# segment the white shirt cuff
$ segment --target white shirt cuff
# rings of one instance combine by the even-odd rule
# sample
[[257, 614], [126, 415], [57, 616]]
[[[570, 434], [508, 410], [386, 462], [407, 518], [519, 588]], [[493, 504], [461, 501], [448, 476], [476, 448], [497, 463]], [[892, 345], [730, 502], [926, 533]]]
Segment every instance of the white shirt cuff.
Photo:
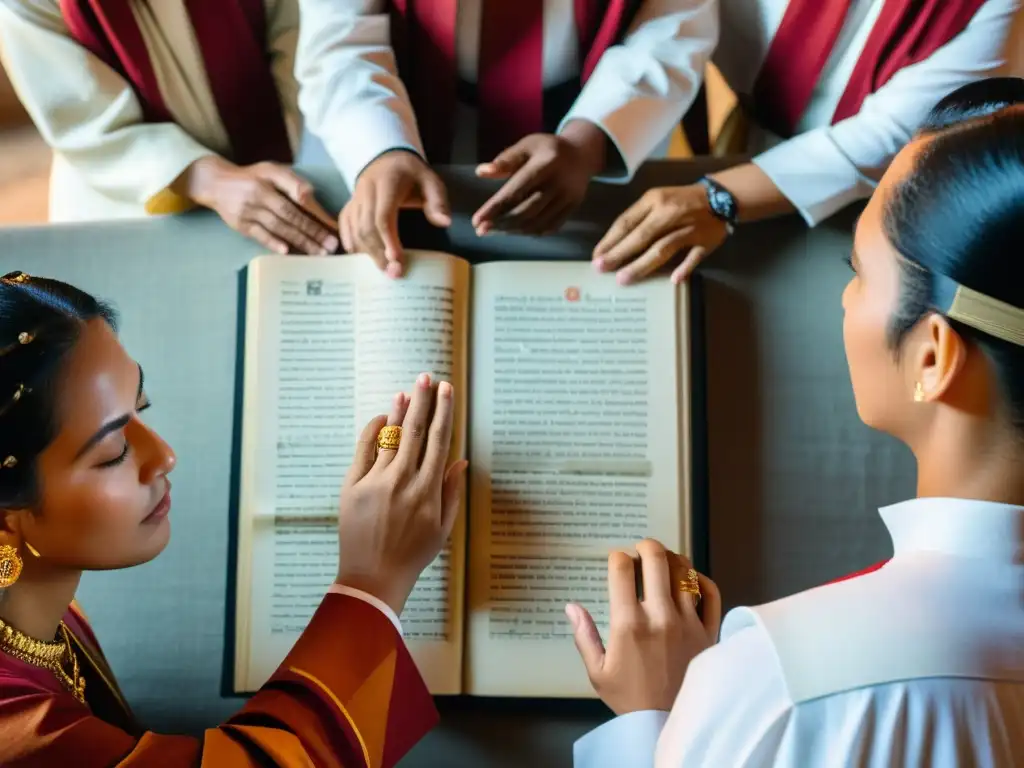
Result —
[[796, 136], [755, 157], [753, 161], [794, 205], [809, 226], [813, 227], [853, 202], [867, 198], [872, 194], [876, 182], [863, 175], [830, 137], [828, 128], [819, 128]]
[[560, 134], [569, 122], [575, 120], [585, 120], [599, 127], [607, 136], [616, 149], [621, 161], [597, 177], [599, 181], [624, 183], [628, 182], [642, 163], [665, 137], [650, 128], [664, 122], [665, 105], [663, 99], [638, 97], [633, 90], [623, 90], [618, 96], [592, 88], [584, 88], [574, 105], [560, 123], [556, 132]]
[[352, 597], [366, 602], [380, 610], [391, 622], [395, 627], [398, 632], [399, 636], [403, 636], [403, 631], [399, 618], [392, 608], [382, 601], [374, 596], [361, 590], [338, 584], [333, 584], [327, 589], [328, 594], [333, 593]]
[[617, 717], [590, 732], [575, 742], [573, 750], [573, 764], [575, 768], [648, 768], [653, 767], [657, 742], [670, 713], [659, 710], [642, 710]]
[[322, 131], [320, 137], [326, 150], [338, 168], [349, 190], [353, 190], [359, 174], [374, 160], [386, 152], [393, 150], [408, 150], [425, 159], [425, 153], [414, 123], [405, 119], [398, 112], [402, 107], [380, 103], [376, 104], [348, 104], [325, 122], [330, 126]]

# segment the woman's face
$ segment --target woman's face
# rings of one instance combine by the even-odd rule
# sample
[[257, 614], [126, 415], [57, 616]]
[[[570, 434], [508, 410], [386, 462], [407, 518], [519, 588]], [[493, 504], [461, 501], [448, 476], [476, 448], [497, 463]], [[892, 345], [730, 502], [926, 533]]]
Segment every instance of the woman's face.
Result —
[[140, 367], [126, 353], [108, 323], [98, 319], [89, 322], [66, 359], [57, 400], [58, 434], [38, 459], [39, 504], [36, 509], [19, 513], [19, 525], [22, 538], [39, 552], [45, 562], [75, 569], [100, 570], [128, 567], [151, 560], [165, 548], [169, 537], [170, 485], [167, 476], [175, 464], [175, 455], [166, 443], [141, 420], [139, 413], [148, 405]]
[[915, 387], [911, 371], [901, 369], [896, 356], [887, 341], [887, 332], [899, 298], [900, 280], [898, 254], [886, 237], [882, 226], [884, 201], [889, 189], [912, 171], [914, 159], [922, 144], [919, 140], [910, 144], [895, 158], [863, 212], [856, 227], [851, 263], [854, 273], [842, 296], [844, 312], [844, 340], [858, 414], [867, 425], [900, 436], [901, 419], [906, 418]]

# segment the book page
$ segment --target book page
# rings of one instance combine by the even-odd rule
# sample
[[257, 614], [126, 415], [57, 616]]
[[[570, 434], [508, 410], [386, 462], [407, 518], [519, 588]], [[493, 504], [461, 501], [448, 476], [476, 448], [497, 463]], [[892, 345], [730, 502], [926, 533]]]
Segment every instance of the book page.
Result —
[[[468, 283], [468, 263], [445, 255], [412, 252], [406, 276], [401, 281], [385, 277], [367, 257], [261, 257], [250, 266], [247, 295], [245, 399], [243, 418], [242, 494], [240, 504], [235, 688], [239, 691], [256, 690], [272, 674], [302, 632], [338, 571], [337, 511], [340, 488], [361, 429], [374, 416], [387, 413], [396, 392], [409, 391], [418, 373], [425, 371], [452, 382], [460, 396], [452, 457], [464, 454]], [[461, 692], [465, 515], [461, 515], [450, 545], [424, 573], [401, 615], [404, 637], [433, 693]]]
[[677, 320], [685, 310], [685, 293], [665, 279], [623, 288], [611, 276], [596, 274], [589, 263], [490, 263], [474, 268], [471, 428], [470, 575], [467, 692], [480, 695], [584, 697], [593, 695], [563, 610], [569, 600], [586, 605], [603, 631], [607, 631], [607, 556], [614, 549], [630, 550], [640, 538], [655, 537], [675, 551], [689, 551], [689, 491], [682, 468], [688, 465], [688, 427], [680, 424], [682, 393], [689, 392]]

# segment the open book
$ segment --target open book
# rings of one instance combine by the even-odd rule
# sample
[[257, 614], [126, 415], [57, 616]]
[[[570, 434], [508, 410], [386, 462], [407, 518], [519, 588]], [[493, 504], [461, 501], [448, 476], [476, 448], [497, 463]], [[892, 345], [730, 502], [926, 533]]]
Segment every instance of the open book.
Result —
[[432, 693], [540, 697], [591, 697], [591, 688], [562, 609], [570, 599], [588, 606], [602, 631], [607, 629], [606, 555], [648, 535], [683, 553], [690, 553], [690, 434], [687, 288], [662, 279], [623, 288], [584, 262], [494, 262], [473, 266], [451, 255], [410, 251], [407, 275], [398, 281], [387, 277], [365, 256], [309, 258], [268, 256], [254, 259], [248, 272], [234, 686], [237, 692], [253, 691], [263, 684], [292, 646], [337, 573], [337, 507], [340, 487], [361, 428], [425, 370], [454, 384], [459, 408], [451, 457], [469, 457], [469, 491], [448, 547], [422, 576], [401, 617], [405, 639]]

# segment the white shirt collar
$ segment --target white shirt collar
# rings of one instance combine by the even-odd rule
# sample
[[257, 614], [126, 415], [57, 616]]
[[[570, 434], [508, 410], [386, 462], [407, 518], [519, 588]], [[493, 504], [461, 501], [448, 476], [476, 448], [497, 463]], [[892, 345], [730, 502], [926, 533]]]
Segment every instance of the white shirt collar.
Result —
[[879, 512], [892, 538], [895, 556], [920, 551], [938, 552], [964, 557], [974, 557], [994, 561], [1024, 563], [1024, 508], [1003, 503], [953, 498], [918, 498], [881, 508]]

